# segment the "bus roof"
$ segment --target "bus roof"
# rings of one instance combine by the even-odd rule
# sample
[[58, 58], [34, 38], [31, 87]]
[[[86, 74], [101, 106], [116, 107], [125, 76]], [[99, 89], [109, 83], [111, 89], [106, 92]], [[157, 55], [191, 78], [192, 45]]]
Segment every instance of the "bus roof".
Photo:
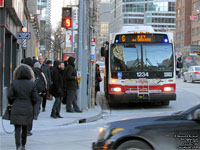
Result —
[[155, 34], [167, 34], [168, 38], [171, 44], [172, 42], [173, 44], [173, 33], [171, 32], [155, 32], [152, 26], [149, 26], [141, 25], [139, 26], [123, 26], [120, 31], [120, 32], [115, 33], [111, 33], [110, 36], [111, 43], [113, 42], [116, 36], [116, 35], [123, 34], [131, 34], [135, 32], [139, 33], [141, 32], [145, 33], [147, 32]]

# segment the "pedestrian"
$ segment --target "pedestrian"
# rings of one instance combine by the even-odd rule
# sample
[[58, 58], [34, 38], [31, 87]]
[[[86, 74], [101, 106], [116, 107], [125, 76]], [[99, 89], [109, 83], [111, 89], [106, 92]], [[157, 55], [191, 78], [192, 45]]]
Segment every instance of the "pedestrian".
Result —
[[97, 97], [97, 92], [100, 91], [100, 83], [102, 80], [100, 73], [100, 69], [99, 64], [96, 64], [96, 69], [95, 82], [95, 105], [97, 105], [97, 98], [96, 95]]
[[[41, 65], [41, 69], [45, 76], [47, 81], [47, 90], [49, 90], [52, 80], [51, 82], [51, 74], [50, 69], [48, 65], [44, 63], [44, 60], [42, 56], [41, 57], [40, 55], [38, 60]], [[45, 110], [46, 106], [46, 102], [47, 94], [48, 93], [44, 94], [42, 102], [42, 112], [43, 112], [47, 111]]]
[[47, 65], [48, 65], [50, 69], [51, 77], [52, 79], [53, 66], [53, 64], [51, 60], [47, 60]]
[[[68, 103], [67, 102], [67, 91], [64, 83], [64, 94], [62, 102], [64, 104]], [[68, 63], [68, 62], [66, 59], [64, 62], [64, 68], [65, 66], [64, 73], [67, 67]]]
[[[45, 76], [41, 69], [41, 64], [38, 62], [37, 61], [34, 65], [34, 67], [35, 81], [37, 88], [38, 94], [42, 102], [44, 95], [46, 95], [47, 91], [47, 81]], [[39, 111], [40, 109], [40, 104], [39, 106]], [[37, 117], [39, 114], [36, 114]]]
[[51, 91], [51, 94], [55, 97], [55, 101], [53, 107], [52, 106], [52, 111], [50, 116], [55, 119], [58, 118], [64, 118], [60, 115], [61, 103], [64, 92], [63, 77], [64, 64], [59, 61], [57, 62], [58, 65], [55, 69], [54, 67], [53, 73], [53, 77], [52, 79], [53, 83], [52, 87], [53, 85], [53, 91]]
[[[33, 66], [33, 61], [31, 57], [28, 57], [24, 59], [24, 64], [28, 65], [32, 70], [34, 73], [34, 83], [35, 81], [35, 74]], [[40, 99], [36, 102], [38, 103], [34, 105], [34, 111], [35, 109], [34, 114], [34, 118], [36, 119], [38, 117], [40, 105], [41, 103]], [[29, 125], [28, 123], [27, 130], [27, 135], [30, 136], [32, 135], [32, 131], [31, 133], [33, 125], [33, 120]], [[39, 99], [39, 94], [38, 97]], [[37, 86], [36, 87], [37, 89]]]
[[33, 64], [34, 64], [39, 61], [34, 57], [36, 56], [33, 56], [32, 60], [33, 58]]
[[65, 87], [67, 91], [67, 100], [66, 111], [69, 112], [82, 112], [79, 107], [77, 103], [77, 101], [76, 90], [78, 89], [77, 74], [77, 70], [76, 72], [74, 61], [75, 63], [75, 58], [71, 57], [69, 57], [68, 62], [68, 64], [65, 70], [64, 75], [64, 81]]
[[25, 150], [25, 147], [27, 139], [27, 127], [33, 120], [34, 105], [37, 103], [38, 98], [36, 86], [34, 82], [33, 83], [34, 78], [34, 74], [32, 70], [28, 65], [22, 64], [17, 67], [14, 71], [14, 79], [10, 86], [8, 94], [8, 100], [11, 105], [12, 105], [11, 114], [11, 124], [14, 124], [15, 128], [15, 137], [16, 149], [19, 150]]

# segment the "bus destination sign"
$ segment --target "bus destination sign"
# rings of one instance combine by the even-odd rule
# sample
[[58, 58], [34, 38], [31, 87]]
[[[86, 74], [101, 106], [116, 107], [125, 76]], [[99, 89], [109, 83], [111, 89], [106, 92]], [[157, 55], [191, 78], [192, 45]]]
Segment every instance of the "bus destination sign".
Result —
[[149, 42], [156, 43], [169, 43], [169, 42], [168, 38], [166, 34], [125, 34], [121, 35], [117, 35], [115, 39], [115, 43], [125, 43], [140, 42], [147, 42], [151, 43]]

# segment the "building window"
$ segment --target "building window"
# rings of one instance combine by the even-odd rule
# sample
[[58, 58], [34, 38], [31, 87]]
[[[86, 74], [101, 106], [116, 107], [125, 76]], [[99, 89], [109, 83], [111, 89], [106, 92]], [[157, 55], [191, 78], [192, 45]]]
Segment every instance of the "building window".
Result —
[[197, 28], [193, 28], [195, 29], [192, 29], [192, 34], [193, 38], [195, 36], [197, 36]]
[[176, 36], [176, 40], [180, 40], [180, 33], [177, 33]]
[[194, 2], [192, 8], [193, 11], [196, 11], [198, 8], [198, 2]]
[[180, 37], [181, 40], [185, 39], [184, 38], [184, 32], [181, 32]]
[[108, 33], [108, 23], [101, 23], [101, 37], [107, 37]]
[[195, 42], [192, 42], [192, 45], [197, 45], [197, 41], [193, 41]]
[[200, 36], [200, 26], [198, 29], [198, 36]]
[[184, 0], [181, 0], [181, 3], [183, 7], [184, 5]]
[[184, 14], [184, 8], [181, 8], [180, 12], [180, 16], [183, 16]]
[[198, 45], [200, 45], [200, 41], [198, 41]]
[[181, 20], [180, 27], [184, 27], [184, 20]]
[[144, 22], [144, 20], [142, 19], [129, 19], [128, 23], [131, 24], [143, 24]]
[[178, 9], [177, 12], [177, 17], [178, 17], [182, 16], [180, 14], [180, 9]]
[[126, 17], [124, 20], [124, 24], [128, 24], [128, 19]]
[[145, 4], [143, 3], [139, 3], [135, 4], [127, 4], [123, 6], [123, 12], [144, 12], [145, 8]]

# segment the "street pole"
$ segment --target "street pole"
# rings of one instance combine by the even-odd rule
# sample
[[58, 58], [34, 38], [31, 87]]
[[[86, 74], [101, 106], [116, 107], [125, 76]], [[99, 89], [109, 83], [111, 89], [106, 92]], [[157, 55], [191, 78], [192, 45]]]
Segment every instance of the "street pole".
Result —
[[84, 29], [85, 19], [84, 21], [85, 15], [85, 0], [79, 0], [79, 27], [78, 32], [79, 30], [78, 45], [78, 61], [77, 65], [78, 64], [77, 68], [79, 73], [80, 71], [81, 79], [79, 86], [79, 90], [78, 88], [77, 93], [78, 103], [79, 105], [82, 110], [86, 108], [87, 106], [86, 101], [87, 103], [87, 65], [88, 67], [87, 60], [87, 51], [85, 49], [85, 34], [87, 34], [83, 32], [85, 31]]

